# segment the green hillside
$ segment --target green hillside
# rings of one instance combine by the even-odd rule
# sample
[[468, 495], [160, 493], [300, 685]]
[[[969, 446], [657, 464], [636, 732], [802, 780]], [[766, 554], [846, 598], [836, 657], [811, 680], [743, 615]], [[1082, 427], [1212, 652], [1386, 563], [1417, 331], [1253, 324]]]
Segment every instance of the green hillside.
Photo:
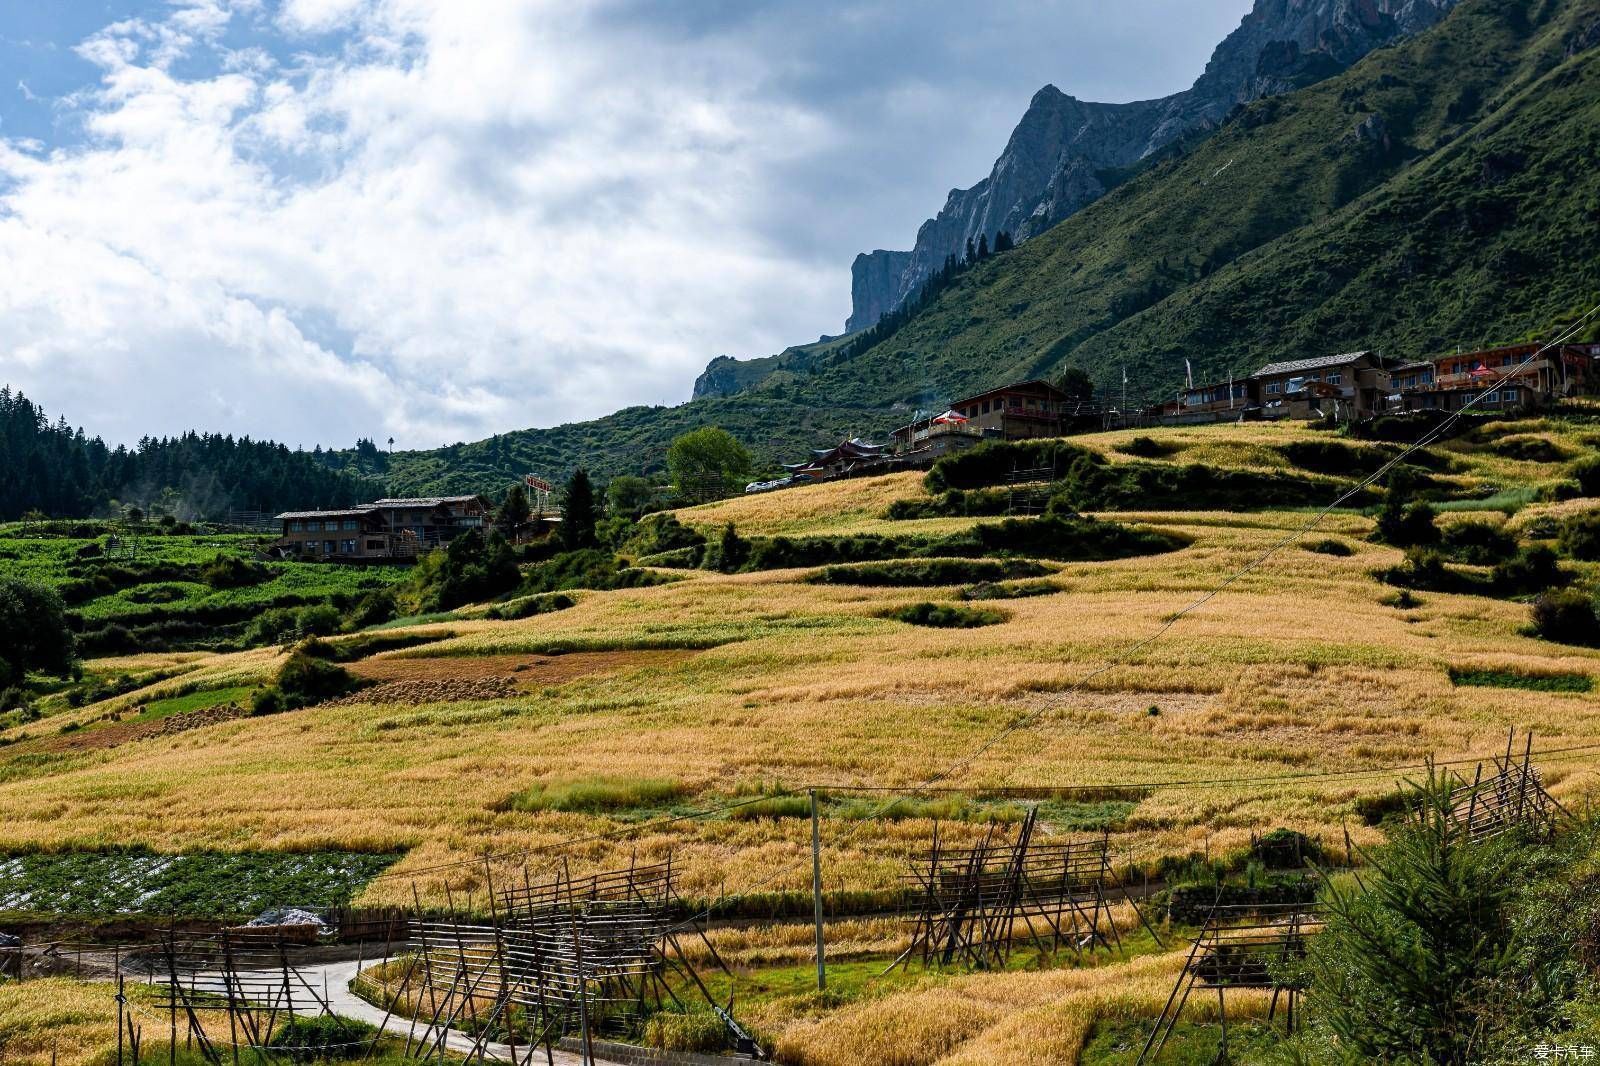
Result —
[[1370, 347], [1405, 356], [1521, 337], [1594, 302], [1600, 292], [1600, 265], [1592, 251], [1600, 231], [1600, 51], [1586, 32], [1600, 17], [1593, 5], [1572, 0], [1469, 0], [1434, 31], [1376, 53], [1338, 77], [1291, 95], [1256, 102], [1186, 153], [1157, 163], [1063, 224], [968, 273], [889, 340], [848, 362], [834, 362], [804, 383], [804, 394], [842, 402], [914, 402], [929, 389], [945, 397], [1013, 379], [1082, 366], [1104, 385], [1119, 380], [1123, 362], [1138, 389], [1159, 396], [1181, 381], [1186, 355], [1201, 375], [1248, 372], [1273, 359]]
[[1440, 27], [1370, 56], [1338, 77], [1240, 110], [1210, 137], [1187, 142], [1130, 176], [1101, 200], [1048, 232], [959, 276], [934, 302], [886, 340], [860, 353], [838, 342], [721, 371], [742, 392], [670, 408], [634, 408], [595, 422], [508, 434], [494, 441], [396, 457], [387, 477], [403, 492], [503, 481], [530, 468], [558, 474], [581, 462], [605, 474], [658, 469], [671, 436], [698, 424], [720, 424], [741, 436], [765, 464], [847, 432], [884, 431], [913, 409], [1013, 379], [1082, 367], [1106, 387], [1126, 368], [1136, 395], [1162, 397], [1181, 381], [1186, 356], [1203, 377], [1248, 372], [1270, 360], [1368, 347], [1401, 357], [1516, 339], [1547, 330], [1600, 299], [1600, 172], [1600, 11], [1584, 0], [1466, 0]]

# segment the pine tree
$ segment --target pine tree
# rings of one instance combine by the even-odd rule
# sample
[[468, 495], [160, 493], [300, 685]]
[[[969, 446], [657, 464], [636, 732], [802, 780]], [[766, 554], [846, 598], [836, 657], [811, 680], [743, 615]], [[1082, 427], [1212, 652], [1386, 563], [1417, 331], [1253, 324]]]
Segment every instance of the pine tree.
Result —
[[977, 251], [977, 256], [980, 261], [990, 257], [990, 251], [987, 234], [980, 235]]
[[593, 487], [587, 472], [581, 467], [574, 472], [565, 487], [561, 536], [563, 546], [568, 552], [596, 546], [597, 542], [595, 528], [597, 519]]
[[965, 246], [965, 252], [964, 265], [970, 266], [976, 262], [977, 258], [976, 248], [972, 239], [968, 236]]

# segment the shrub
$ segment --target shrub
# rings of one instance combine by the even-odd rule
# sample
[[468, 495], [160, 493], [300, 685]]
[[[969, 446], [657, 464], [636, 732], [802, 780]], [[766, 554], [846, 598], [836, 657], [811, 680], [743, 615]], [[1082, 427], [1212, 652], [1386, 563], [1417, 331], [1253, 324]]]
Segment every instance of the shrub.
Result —
[[1160, 442], [1149, 436], [1135, 436], [1117, 449], [1123, 453], [1138, 457], [1152, 459], [1164, 457], [1174, 450], [1172, 446], [1164, 442]]
[[1336, 538], [1325, 538], [1312, 542], [1308, 542], [1303, 545], [1304, 549], [1311, 552], [1340, 557], [1347, 557], [1353, 555], [1353, 549], [1346, 543]]
[[954, 585], [970, 582], [993, 582], [1011, 579], [1040, 577], [1051, 572], [1045, 566], [1029, 560], [987, 560], [928, 559], [827, 567], [807, 578], [808, 582], [819, 584], [838, 584], [874, 587], [910, 587]]
[[940, 628], [975, 628], [1003, 623], [1008, 618], [1005, 614], [997, 610], [935, 604], [931, 602], [922, 602], [887, 611], [881, 616], [914, 625]]
[[296, 649], [289, 657], [277, 675], [275, 686], [282, 710], [292, 710], [312, 705], [349, 694], [362, 686], [362, 682], [341, 667], [321, 656], [328, 645], [312, 641]]
[[575, 605], [576, 601], [564, 592], [526, 597], [492, 608], [486, 617], [499, 620], [514, 620], [567, 609]]
[[1506, 437], [1496, 442], [1491, 449], [1496, 455], [1515, 460], [1548, 463], [1564, 461], [1570, 454], [1562, 447], [1544, 438], [1529, 436], [1527, 437]]
[[283, 608], [271, 608], [260, 613], [250, 624], [244, 633], [244, 639], [247, 644], [253, 645], [274, 644], [294, 635], [298, 629], [297, 614], [293, 609]]
[[1537, 545], [1520, 552], [1513, 558], [1495, 566], [1490, 579], [1492, 586], [1503, 595], [1519, 595], [1538, 592], [1567, 584], [1573, 576], [1560, 567], [1556, 553], [1546, 546]]
[[1379, 470], [1391, 458], [1386, 450], [1374, 447], [1355, 447], [1335, 441], [1310, 440], [1291, 442], [1280, 447], [1279, 451], [1294, 465], [1312, 471], [1340, 476], [1367, 475]]
[[1378, 572], [1379, 579], [1386, 583], [1408, 589], [1460, 593], [1480, 591], [1480, 583], [1471, 576], [1453, 571], [1446, 566], [1444, 558], [1435, 548], [1411, 548], [1400, 565]]
[[959, 595], [964, 600], [973, 601], [1015, 599], [1046, 595], [1064, 591], [1064, 587], [1050, 580], [1036, 580], [1005, 583], [985, 581], [964, 588]]
[[1435, 524], [1436, 513], [1433, 507], [1426, 503], [1413, 503], [1401, 506], [1397, 501], [1392, 507], [1388, 499], [1379, 514], [1374, 533], [1376, 539], [1394, 546], [1403, 548], [1436, 544], [1440, 539], [1440, 534]]
[[564, 552], [530, 569], [522, 581], [520, 592], [533, 593], [585, 589], [603, 590], [640, 587], [664, 583], [672, 578], [646, 570], [628, 567], [622, 559], [605, 550], [591, 548], [569, 552]]
[[1600, 496], [1600, 456], [1588, 456], [1574, 463], [1568, 470], [1569, 475], [1577, 485], [1580, 493], [1587, 497]]
[[1560, 547], [1571, 558], [1584, 561], [1600, 561], [1600, 511], [1580, 515], [1567, 521], [1560, 529]]
[[365, 1023], [332, 1015], [303, 1015], [285, 1019], [272, 1036], [270, 1047], [297, 1063], [308, 1063], [320, 1061], [357, 1059], [366, 1057], [367, 1047], [376, 1031], [373, 1027]]
[[324, 636], [333, 634], [339, 631], [342, 621], [339, 611], [329, 603], [303, 607], [295, 614], [295, 631], [302, 636]]
[[352, 628], [359, 629], [382, 624], [395, 618], [399, 612], [394, 594], [389, 589], [374, 589], [363, 594], [351, 610], [349, 621]]
[[1321, 846], [1302, 833], [1284, 828], [1278, 828], [1255, 840], [1251, 849], [1252, 858], [1260, 862], [1268, 869], [1298, 869], [1324, 861]]
[[229, 589], [245, 587], [262, 583], [272, 575], [267, 568], [258, 564], [252, 564], [236, 556], [225, 556], [220, 553], [201, 570], [201, 581], [215, 589]]
[[703, 566], [710, 569], [719, 570], [725, 573], [733, 573], [744, 567], [749, 560], [751, 553], [751, 543], [739, 535], [734, 524], [730, 522], [725, 525], [720, 538], [716, 545], [706, 552]]
[[966, 451], [939, 459], [925, 477], [926, 486], [936, 494], [952, 488], [976, 488], [1003, 483], [1014, 471], [1045, 468], [1062, 473], [1079, 459], [1094, 463], [1104, 463], [1097, 455], [1076, 445], [1055, 439], [1013, 442], [986, 442]]
[[1600, 643], [1600, 622], [1590, 599], [1573, 590], [1557, 590], [1544, 593], [1535, 600], [1530, 609], [1532, 628], [1536, 635], [1550, 641], [1581, 646], [1594, 646]]
[[286, 709], [282, 695], [274, 688], [268, 687], [257, 691], [252, 698], [252, 714], [258, 716], [270, 715], [280, 713]]
[[1494, 565], [1511, 557], [1517, 550], [1517, 538], [1498, 524], [1482, 521], [1466, 521], [1447, 526], [1441, 533], [1441, 545], [1450, 556], [1461, 562], [1474, 565]]

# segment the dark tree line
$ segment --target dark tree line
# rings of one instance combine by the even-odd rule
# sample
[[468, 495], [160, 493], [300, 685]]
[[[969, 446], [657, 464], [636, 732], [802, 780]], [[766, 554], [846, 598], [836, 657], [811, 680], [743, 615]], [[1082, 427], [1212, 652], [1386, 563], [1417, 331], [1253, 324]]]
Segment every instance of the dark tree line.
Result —
[[106, 512], [114, 501], [149, 511], [170, 508], [182, 519], [216, 519], [236, 510], [274, 511], [347, 505], [383, 493], [382, 484], [327, 467], [307, 454], [273, 442], [229, 435], [188, 433], [172, 438], [144, 438], [133, 448], [113, 447], [68, 425], [64, 418], [52, 423], [41, 408], [20, 393], [0, 387], [0, 520], [14, 520], [34, 511], [58, 518], [88, 517]]

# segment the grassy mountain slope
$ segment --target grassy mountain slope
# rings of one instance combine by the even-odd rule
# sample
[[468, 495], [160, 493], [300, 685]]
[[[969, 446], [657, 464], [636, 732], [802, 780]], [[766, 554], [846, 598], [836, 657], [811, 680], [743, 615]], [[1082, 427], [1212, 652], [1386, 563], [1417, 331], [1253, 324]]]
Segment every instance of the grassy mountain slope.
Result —
[[1564, 0], [1469, 0], [1437, 29], [1370, 56], [1348, 72], [1299, 93], [1257, 102], [1186, 154], [1161, 161], [1060, 226], [969, 273], [892, 338], [850, 361], [833, 363], [804, 384], [804, 394], [857, 403], [913, 402], [1076, 365], [1110, 384], [1124, 361], [1137, 384], [1159, 395], [1181, 379], [1185, 355], [1200, 373], [1248, 372], [1269, 359], [1369, 347], [1406, 355], [1517, 337], [1551, 323], [1600, 293], [1600, 268], [1590, 251], [1600, 230], [1600, 177], [1591, 163], [1600, 137], [1600, 48], [1567, 53], [1598, 17], [1593, 5]]
[[384, 476], [396, 494], [484, 491], [495, 495], [529, 471], [562, 478], [579, 464], [603, 479], [620, 474], [657, 474], [664, 471], [666, 449], [675, 436], [706, 424], [723, 426], [744, 441], [756, 457], [758, 470], [799, 454], [818, 443], [878, 429], [885, 415], [880, 408], [858, 409], [837, 406], [815, 407], [771, 393], [730, 398], [706, 398], [674, 407], [631, 407], [597, 420], [505, 434], [481, 441], [426, 451], [398, 452], [389, 457]]
[[589, 423], [509, 434], [494, 441], [396, 457], [388, 476], [402, 492], [492, 486], [531, 468], [558, 474], [581, 462], [603, 474], [657, 470], [673, 435], [699, 424], [720, 424], [742, 437], [765, 464], [846, 433], [887, 430], [912, 407], [928, 406], [983, 387], [1079, 365], [1109, 387], [1126, 367], [1136, 396], [1162, 397], [1182, 380], [1184, 357], [1205, 377], [1248, 372], [1271, 359], [1371, 347], [1403, 356], [1515, 339], [1549, 328], [1600, 298], [1600, 172], [1600, 11], [1584, 0], [1468, 0], [1434, 30], [1372, 54], [1348, 71], [1309, 88], [1245, 107], [1211, 137], [1178, 146], [1054, 229], [961, 275], [934, 303], [886, 340], [860, 353], [839, 341], [723, 371], [742, 391], [673, 408], [635, 408]]

